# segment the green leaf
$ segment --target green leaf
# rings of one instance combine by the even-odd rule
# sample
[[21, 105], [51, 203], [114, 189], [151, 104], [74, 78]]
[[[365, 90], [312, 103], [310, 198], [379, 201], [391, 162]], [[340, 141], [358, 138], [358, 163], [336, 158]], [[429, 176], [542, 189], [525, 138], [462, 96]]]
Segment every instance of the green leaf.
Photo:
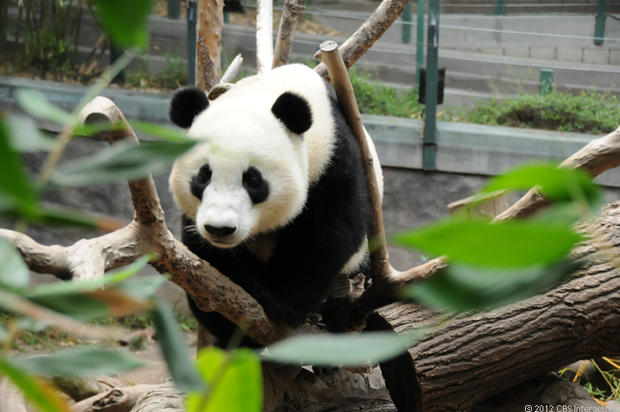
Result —
[[132, 121], [131, 126], [136, 130], [141, 132], [170, 142], [181, 143], [195, 143], [197, 140], [188, 137], [186, 132], [182, 130], [151, 123], [136, 121]]
[[171, 310], [166, 303], [158, 299], [156, 302], [156, 308], [151, 312], [156, 330], [156, 336], [171, 376], [177, 387], [182, 390], [188, 392], [192, 391], [197, 392], [203, 390], [205, 385], [189, 357], [189, 351], [181, 331]]
[[117, 289], [122, 291], [135, 299], [142, 300], [150, 300], [154, 298], [157, 291], [161, 286], [168, 279], [164, 276], [157, 274], [156, 275], [142, 276], [125, 281], [117, 285]]
[[442, 272], [426, 280], [406, 288], [403, 293], [404, 297], [418, 301], [428, 306], [455, 312], [460, 312], [474, 310], [487, 310], [512, 303], [541, 293], [556, 285], [579, 269], [579, 265], [571, 261], [563, 261], [552, 266], [538, 266], [517, 270], [497, 270], [477, 268], [461, 265], [452, 264]]
[[152, 4], [152, 0], [134, 0], [130, 1], [120, 0], [95, 0], [95, 12], [103, 28], [111, 40], [121, 49], [136, 47], [145, 50], [148, 45], [148, 19]]
[[206, 394], [191, 393], [188, 397], [187, 408], [190, 412], [215, 412], [219, 411], [236, 412], [261, 412], [263, 397], [261, 368], [259, 355], [248, 349], [237, 349], [229, 353], [215, 347], [209, 347], [199, 351], [197, 363], [200, 373], [209, 386]]
[[21, 89], [17, 91], [17, 101], [25, 112], [34, 117], [43, 119], [60, 124], [65, 124], [69, 122], [71, 118], [71, 115], [48, 101], [47, 97], [40, 91], [28, 89]]
[[502, 189], [513, 190], [527, 190], [538, 185], [543, 194], [549, 199], [556, 202], [565, 201], [584, 201], [591, 205], [598, 205], [601, 200], [600, 190], [589, 175], [580, 169], [570, 169], [547, 163], [534, 163], [520, 166], [502, 175], [495, 177], [481, 190], [486, 193]]
[[32, 119], [24, 117], [11, 116], [5, 119], [9, 132], [9, 136], [11, 140], [11, 145], [17, 150], [21, 152], [26, 152], [47, 151], [51, 150], [55, 143], [55, 139], [41, 132]]
[[147, 264], [149, 260], [153, 258], [153, 253], [140, 258], [133, 263], [124, 267], [108, 273], [103, 277], [96, 279], [76, 280], [65, 282], [56, 282], [34, 286], [25, 296], [29, 298], [35, 298], [45, 296], [59, 298], [59, 295], [63, 295], [86, 292], [97, 290], [106, 285], [112, 285], [126, 280], [134, 276], [142, 270]]
[[177, 143], [154, 141], [150, 141], [139, 144], [125, 142], [117, 143], [94, 156], [68, 163], [57, 169], [52, 176], [52, 181], [57, 184], [67, 186], [81, 186], [99, 183], [108, 183], [143, 178], [150, 174], [157, 174], [167, 170], [177, 157], [193, 147], [196, 142]]
[[95, 377], [121, 373], [145, 366], [143, 361], [125, 352], [118, 350], [106, 350], [88, 346], [79, 346], [74, 348], [56, 351], [48, 354], [24, 357], [14, 359], [14, 365], [34, 374], [46, 376]]
[[71, 226], [83, 228], [99, 228], [100, 225], [97, 218], [82, 211], [69, 208], [46, 204], [40, 206], [38, 210], [34, 211], [30, 218], [30, 220], [41, 225], [60, 226]]
[[65, 401], [60, 398], [54, 388], [37, 378], [30, 376], [24, 371], [14, 365], [5, 358], [0, 357], [0, 375], [4, 375], [19, 389], [23, 392], [27, 400], [31, 402], [40, 412], [71, 412], [71, 410]]
[[359, 334], [316, 334], [295, 336], [276, 343], [268, 347], [269, 354], [263, 356], [263, 360], [294, 364], [308, 364], [320, 366], [361, 366], [384, 361], [392, 358], [404, 352], [416, 340], [422, 337], [426, 330], [418, 329], [411, 332], [402, 334], [396, 334], [392, 332], [366, 332]]
[[2, 262], [2, 268], [0, 271], [0, 287], [3, 286], [12, 289], [22, 289], [28, 286], [30, 277], [29, 274], [29, 270], [18, 251], [16, 249], [10, 242], [5, 239], [0, 237], [0, 262]]
[[566, 226], [533, 221], [514, 221], [492, 224], [485, 221], [473, 220], [449, 219], [418, 230], [404, 232], [393, 237], [395, 243], [408, 247], [413, 247], [434, 255], [446, 255], [451, 261], [472, 265], [500, 268], [528, 267], [539, 264], [548, 264], [563, 259], [582, 237]]
[[11, 140], [9, 136], [9, 130], [5, 123], [0, 118], [0, 201], [5, 211], [8, 209], [21, 216], [27, 217], [34, 214], [38, 208], [38, 194], [29, 176], [23, 167], [23, 163], [18, 152], [17, 153], [11, 145]]

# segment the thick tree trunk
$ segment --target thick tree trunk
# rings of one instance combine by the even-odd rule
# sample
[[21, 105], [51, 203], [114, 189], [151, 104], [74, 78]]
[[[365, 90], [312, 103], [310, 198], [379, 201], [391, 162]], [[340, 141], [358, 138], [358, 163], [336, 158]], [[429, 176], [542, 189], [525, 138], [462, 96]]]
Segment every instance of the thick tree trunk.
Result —
[[[532, 378], [562, 367], [576, 360], [617, 353], [620, 346], [620, 271], [617, 258], [620, 254], [620, 202], [607, 206], [600, 218], [590, 225], [583, 225], [581, 229], [591, 236], [591, 240], [575, 249], [574, 255], [586, 265], [572, 280], [548, 292], [490, 312], [458, 317], [441, 323], [425, 338], [418, 342], [405, 354], [380, 366], [396, 407], [403, 411], [434, 411], [467, 409], [484, 399]], [[389, 329], [400, 332], [432, 322], [437, 316], [416, 304], [394, 303], [378, 310], [368, 321], [371, 329]]]

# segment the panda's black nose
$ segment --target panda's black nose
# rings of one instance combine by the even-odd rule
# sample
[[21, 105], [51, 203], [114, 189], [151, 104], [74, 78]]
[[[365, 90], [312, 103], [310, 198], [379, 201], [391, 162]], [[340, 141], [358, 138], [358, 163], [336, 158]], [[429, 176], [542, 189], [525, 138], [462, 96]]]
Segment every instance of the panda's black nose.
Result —
[[218, 227], [210, 225], [204, 225], [205, 230], [210, 234], [213, 235], [217, 237], [224, 237], [230, 235], [235, 232], [236, 228], [234, 227], [226, 226]]

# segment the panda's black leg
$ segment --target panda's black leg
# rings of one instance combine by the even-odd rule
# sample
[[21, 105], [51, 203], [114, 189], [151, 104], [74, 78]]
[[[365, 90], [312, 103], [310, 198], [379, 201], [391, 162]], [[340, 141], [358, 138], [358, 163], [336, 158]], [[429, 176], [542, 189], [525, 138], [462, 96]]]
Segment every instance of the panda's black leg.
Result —
[[238, 335], [243, 333], [236, 325], [217, 312], [207, 312], [200, 310], [192, 299], [187, 295], [189, 307], [199, 323], [211, 333], [215, 339], [213, 345], [227, 350], [232, 342], [237, 340], [238, 346], [254, 348], [262, 347], [256, 341], [244, 336], [240, 340]]

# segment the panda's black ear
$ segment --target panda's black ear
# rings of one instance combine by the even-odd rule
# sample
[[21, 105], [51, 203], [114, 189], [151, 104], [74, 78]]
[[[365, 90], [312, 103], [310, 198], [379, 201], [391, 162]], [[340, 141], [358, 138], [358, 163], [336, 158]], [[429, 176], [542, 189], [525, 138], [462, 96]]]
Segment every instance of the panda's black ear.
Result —
[[277, 98], [271, 109], [272, 113], [291, 131], [297, 134], [302, 134], [310, 128], [312, 124], [312, 116], [310, 107], [306, 99], [298, 95], [291, 92], [285, 92]]
[[206, 95], [203, 91], [196, 87], [187, 87], [177, 91], [174, 95], [170, 104], [169, 115], [172, 122], [178, 126], [185, 128], [190, 127], [195, 117], [208, 107], [209, 103]]

